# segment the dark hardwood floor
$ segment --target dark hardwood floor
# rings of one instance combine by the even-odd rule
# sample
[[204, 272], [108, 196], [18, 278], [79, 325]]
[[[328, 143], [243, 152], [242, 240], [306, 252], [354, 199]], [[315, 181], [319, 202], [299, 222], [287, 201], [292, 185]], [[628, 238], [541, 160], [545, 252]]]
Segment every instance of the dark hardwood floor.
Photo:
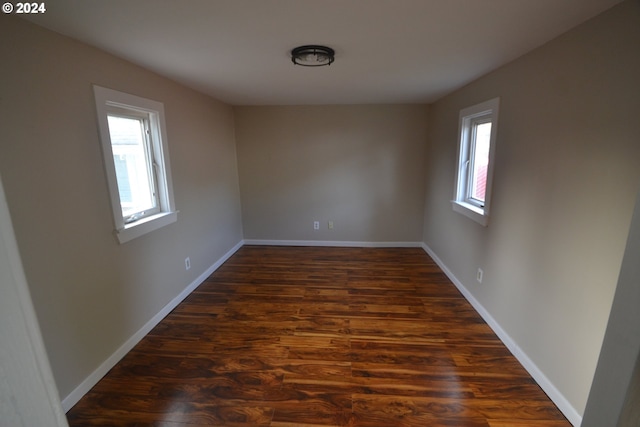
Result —
[[269, 247], [244, 246], [168, 316], [121, 361], [67, 414], [71, 426], [277, 426], [557, 427], [571, 425], [436, 265], [421, 249]]

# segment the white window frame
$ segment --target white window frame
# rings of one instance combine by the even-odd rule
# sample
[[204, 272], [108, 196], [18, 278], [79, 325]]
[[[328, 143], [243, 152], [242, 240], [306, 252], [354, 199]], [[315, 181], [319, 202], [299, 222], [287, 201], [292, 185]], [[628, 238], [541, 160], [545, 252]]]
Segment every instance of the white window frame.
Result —
[[[146, 217], [154, 215], [161, 212], [160, 193], [158, 189], [158, 171], [160, 166], [157, 157], [158, 150], [153, 145], [157, 138], [152, 138], [152, 134], [151, 130], [154, 125], [153, 120], [149, 113], [108, 105], [106, 109], [109, 117], [118, 117], [138, 121], [143, 129], [142, 133], [145, 155], [144, 167], [147, 173], [153, 200], [153, 206], [143, 210], [134, 212], [131, 214], [123, 217], [125, 224], [127, 224]], [[118, 157], [118, 151], [111, 145], [113, 154], [113, 158]], [[126, 144], [125, 146], [118, 146], [121, 152], [125, 152], [127, 148]], [[128, 167], [133, 166], [127, 163]]]
[[[124, 243], [177, 221], [177, 212], [175, 207], [164, 115], [164, 107], [162, 103], [133, 95], [93, 85], [97, 111], [98, 126], [115, 227], [115, 233], [120, 243]], [[153, 155], [158, 201], [158, 210], [138, 218], [124, 218], [122, 212], [108, 121], [108, 114], [115, 112], [148, 119], [150, 143]]]
[[[456, 178], [452, 203], [453, 210], [475, 221], [484, 226], [488, 225], [491, 197], [497, 129], [498, 128], [499, 98], [495, 98], [461, 110], [459, 116], [459, 142], [457, 156]], [[475, 125], [488, 122], [492, 122], [490, 135], [489, 158], [487, 173], [485, 199], [483, 203], [471, 197], [471, 172], [473, 157], [473, 151], [475, 147]]]

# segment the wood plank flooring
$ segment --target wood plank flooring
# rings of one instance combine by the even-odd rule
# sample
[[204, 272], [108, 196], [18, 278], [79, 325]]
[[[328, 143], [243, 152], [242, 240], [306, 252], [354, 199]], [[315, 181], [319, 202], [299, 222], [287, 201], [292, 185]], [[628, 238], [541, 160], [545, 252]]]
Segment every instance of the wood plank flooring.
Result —
[[269, 426], [274, 427], [311, 426], [566, 427], [570, 424], [431, 259], [419, 248], [332, 248], [244, 246], [201, 285], [122, 360], [67, 414], [70, 426]]

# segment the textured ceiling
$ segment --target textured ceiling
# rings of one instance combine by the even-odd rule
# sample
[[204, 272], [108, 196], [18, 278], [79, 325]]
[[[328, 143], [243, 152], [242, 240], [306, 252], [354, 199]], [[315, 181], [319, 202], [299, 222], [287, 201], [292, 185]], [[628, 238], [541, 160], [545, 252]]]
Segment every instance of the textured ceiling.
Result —
[[[47, 2], [47, 13], [28, 17], [33, 22], [98, 47], [233, 105], [281, 105], [403, 103], [429, 103], [529, 51], [616, 4], [620, 0], [188, 0], [56, 0]], [[309, 68], [292, 65], [289, 56], [290, 49], [302, 44], [323, 44], [336, 49], [336, 62], [329, 67]]]

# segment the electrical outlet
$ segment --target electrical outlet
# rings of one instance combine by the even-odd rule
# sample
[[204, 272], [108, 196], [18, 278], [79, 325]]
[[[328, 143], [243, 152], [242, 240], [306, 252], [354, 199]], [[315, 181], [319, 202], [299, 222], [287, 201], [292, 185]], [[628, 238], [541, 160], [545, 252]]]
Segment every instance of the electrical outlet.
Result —
[[314, 230], [319, 230], [320, 226], [320, 225], [319, 221], [314, 221], [314, 225], [313, 223]]
[[188, 256], [186, 259], [185, 257], [185, 269], [188, 270], [191, 268], [190, 259]]
[[477, 281], [480, 283], [482, 283], [483, 277], [483, 270], [479, 268], [478, 267], [477, 276]]
[[334, 222], [332, 221], [328, 221], [328, 229], [333, 229], [334, 227]]

